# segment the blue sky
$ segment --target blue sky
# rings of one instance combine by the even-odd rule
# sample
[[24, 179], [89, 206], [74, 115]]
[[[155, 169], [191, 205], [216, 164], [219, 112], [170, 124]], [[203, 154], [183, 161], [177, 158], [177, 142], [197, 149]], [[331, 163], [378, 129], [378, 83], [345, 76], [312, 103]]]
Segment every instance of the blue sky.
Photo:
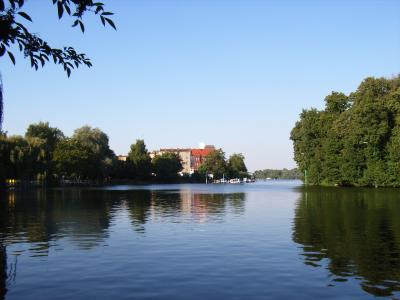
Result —
[[13, 66], [5, 55], [0, 61], [0, 66], [5, 92], [5, 119], [3, 127], [10, 134], [23, 134], [30, 123], [46, 120], [70, 136], [74, 129], [86, 124], [100, 128], [109, 135], [111, 148], [118, 154], [126, 154], [131, 143], [142, 137], [150, 150], [162, 147], [191, 147], [203, 142], [223, 148], [228, 155], [234, 152], [244, 153], [249, 169], [295, 167], [289, 134], [302, 109], [312, 107], [323, 108], [323, 98], [332, 91], [350, 92], [356, 89], [362, 79], [369, 76], [388, 77], [398, 74], [400, 70], [400, 1], [311, 1], [261, 1], [245, 0], [159, 1], [105, 1], [107, 9], [115, 13], [116, 32], [109, 27], [103, 28], [98, 18], [87, 16], [85, 35], [69, 25], [73, 22], [67, 18], [59, 21], [51, 1], [31, 1], [23, 8], [34, 20], [31, 28], [55, 47], [71, 45], [91, 58], [94, 65], [91, 69], [82, 68], [74, 72], [69, 80], [60, 68], [52, 65], [36, 72], [30, 68], [28, 61], [17, 55], [17, 66]]

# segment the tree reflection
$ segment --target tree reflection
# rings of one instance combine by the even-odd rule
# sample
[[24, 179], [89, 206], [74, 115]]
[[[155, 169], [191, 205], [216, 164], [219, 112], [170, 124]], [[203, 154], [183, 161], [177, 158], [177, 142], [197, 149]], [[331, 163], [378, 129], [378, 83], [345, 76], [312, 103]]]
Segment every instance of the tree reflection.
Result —
[[129, 215], [134, 228], [138, 232], [144, 233], [145, 229], [144, 225], [147, 221], [149, 216], [151, 205], [151, 192], [148, 190], [133, 190], [131, 191], [127, 191], [123, 197], [126, 202], [126, 206], [129, 212]]
[[90, 248], [95, 246], [107, 237], [107, 232], [110, 222], [110, 211], [113, 204], [112, 196], [104, 191], [71, 189], [61, 190], [43, 190], [39, 189], [31, 191], [10, 191], [4, 196], [7, 198], [0, 201], [0, 231], [7, 243], [11, 243], [23, 241], [29, 241], [31, 248], [29, 250], [40, 256], [47, 255], [51, 242], [66, 237], [71, 238], [72, 242], [83, 248]]
[[139, 232], [145, 232], [145, 225], [150, 218], [155, 222], [175, 222], [179, 223], [184, 222], [221, 222], [227, 212], [238, 215], [244, 213], [245, 193], [225, 194], [197, 193], [190, 190], [159, 191], [139, 190], [130, 191], [125, 193], [126, 204], [134, 229]]
[[293, 232], [294, 241], [303, 245], [303, 256], [307, 265], [321, 268], [326, 258], [328, 263], [327, 267], [333, 276], [333, 285], [337, 282], [346, 281], [348, 277], [354, 277], [361, 280], [361, 286], [363, 290], [376, 296], [389, 296], [400, 290], [400, 197], [397, 190], [363, 189], [309, 188], [302, 191], [302, 196], [296, 207]]

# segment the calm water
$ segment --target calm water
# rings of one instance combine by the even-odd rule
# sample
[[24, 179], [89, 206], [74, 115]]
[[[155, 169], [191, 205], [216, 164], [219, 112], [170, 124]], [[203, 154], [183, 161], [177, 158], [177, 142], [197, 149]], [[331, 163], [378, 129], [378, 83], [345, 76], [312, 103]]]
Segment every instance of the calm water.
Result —
[[172, 185], [139, 187], [119, 186], [110, 188], [37, 190], [28, 192], [11, 192], [0, 194], [0, 299], [313, 299], [348, 299], [373, 298], [377, 296], [400, 299], [400, 192], [395, 190], [365, 189], [303, 189], [299, 182], [285, 181], [242, 185]]

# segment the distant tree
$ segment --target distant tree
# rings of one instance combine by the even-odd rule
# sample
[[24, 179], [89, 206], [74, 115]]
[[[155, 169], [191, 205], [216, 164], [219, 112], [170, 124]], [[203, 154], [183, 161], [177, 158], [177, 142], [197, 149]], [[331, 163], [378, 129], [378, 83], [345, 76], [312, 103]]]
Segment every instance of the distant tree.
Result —
[[181, 160], [179, 154], [167, 152], [157, 156], [152, 160], [152, 168], [158, 179], [163, 180], [171, 180], [176, 178], [178, 174], [183, 168]]
[[244, 161], [244, 157], [242, 153], [237, 154], [235, 153], [230, 156], [228, 160], [227, 165], [228, 177], [233, 178], [241, 178], [248, 177], [247, 168]]
[[41, 148], [40, 150], [35, 150], [41, 152], [42, 158], [40, 163], [36, 159], [36, 170], [37, 174], [40, 174], [40, 179], [44, 179], [50, 182], [53, 178], [53, 165], [52, 163], [54, 150], [58, 142], [65, 138], [63, 132], [57, 128], [50, 127], [48, 122], [39, 122], [38, 124], [30, 124], [25, 134], [25, 137], [30, 144], [34, 145]]
[[7, 137], [3, 135], [0, 140], [0, 148], [2, 164], [2, 170], [0, 171], [2, 179], [7, 177], [17, 179], [37, 179], [37, 174], [42, 174], [44, 170], [46, 153], [43, 140], [36, 138], [32, 138], [26, 139], [21, 136], [13, 136]]
[[49, 122], [40, 122], [38, 123], [29, 125], [25, 134], [26, 139], [27, 138], [39, 138], [45, 141], [47, 148], [48, 151], [53, 152], [57, 143], [65, 137], [62, 131], [57, 128], [49, 126]]
[[133, 164], [129, 161], [122, 161], [114, 158], [113, 162], [113, 166], [112, 170], [110, 174], [110, 177], [114, 179], [134, 179], [135, 177], [135, 170]]
[[[90, 60], [84, 53], [79, 53], [73, 48], [69, 46], [65, 46], [61, 48], [53, 48], [37, 34], [32, 32], [28, 29], [29, 23], [33, 21], [31, 17], [27, 12], [22, 10], [25, 4], [26, 0], [0, 0], [0, 58], [6, 54], [14, 65], [16, 61], [13, 53], [12, 46], [17, 45], [19, 50], [23, 53], [25, 58], [29, 59], [32, 68], [37, 69], [44, 66], [50, 60], [63, 67], [69, 78], [72, 70], [83, 64], [89, 67], [93, 66]], [[59, 19], [66, 15], [73, 18], [72, 27], [78, 26], [83, 33], [85, 30], [83, 20], [85, 13], [89, 12], [98, 15], [103, 25], [107, 23], [116, 30], [114, 23], [110, 18], [111, 12], [105, 11], [103, 3], [97, 2], [90, 0], [52, 0], [53, 5], [56, 7]], [[0, 116], [4, 115], [3, 114], [3, 96], [1, 84], [0, 85]], [[2, 118], [0, 117], [0, 131], [1, 130]]]
[[98, 128], [93, 128], [87, 125], [79, 128], [74, 131], [72, 138], [78, 141], [83, 145], [90, 148], [93, 152], [100, 156], [103, 159], [107, 157], [113, 156], [113, 153], [109, 146], [109, 139], [107, 135], [102, 131]]
[[103, 175], [101, 168], [101, 161], [98, 153], [95, 153], [91, 147], [83, 144], [78, 140], [72, 138], [70, 139], [66, 139], [57, 144], [54, 154], [54, 161], [57, 174], [61, 177], [72, 179], [101, 179]]
[[257, 179], [268, 179], [266, 178], [275, 179], [298, 179], [302, 178], [302, 174], [300, 172], [297, 168], [293, 169], [289, 169], [283, 168], [285, 169], [270, 169], [258, 170], [254, 171], [253, 176]]
[[199, 168], [199, 172], [203, 177], [207, 175], [208, 174], [212, 174], [214, 177], [214, 179], [219, 179], [223, 177], [225, 174], [227, 177], [227, 166], [225, 158], [225, 154], [221, 149], [210, 152], [205, 158], [205, 161], [201, 164]]
[[136, 179], [148, 179], [151, 174], [151, 159], [149, 155], [148, 151], [144, 142], [144, 140], [138, 139], [135, 143], [130, 146], [130, 151], [128, 154], [128, 161], [132, 164], [136, 174]]
[[93, 128], [87, 125], [82, 127], [75, 130], [72, 139], [79, 142], [79, 144], [85, 147], [90, 149], [93, 154], [96, 155], [97, 159], [99, 162], [101, 173], [101, 177], [105, 178], [109, 176], [112, 172], [112, 167], [115, 156], [114, 152], [110, 149], [109, 144], [109, 139], [107, 135], [102, 131], [98, 128]]

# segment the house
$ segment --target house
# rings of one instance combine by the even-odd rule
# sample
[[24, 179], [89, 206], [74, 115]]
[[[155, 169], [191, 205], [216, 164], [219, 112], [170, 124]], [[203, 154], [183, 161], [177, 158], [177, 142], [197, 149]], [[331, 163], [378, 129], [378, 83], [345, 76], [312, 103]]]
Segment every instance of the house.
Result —
[[149, 154], [152, 159], [157, 155], [161, 155], [164, 153], [174, 153], [178, 154], [181, 160], [183, 169], [182, 168], [181, 174], [185, 173], [189, 174], [193, 174], [194, 172], [198, 170], [199, 166], [204, 162], [206, 156], [211, 152], [216, 150], [213, 145], [205, 145], [199, 148], [163, 148], [158, 151], [154, 151]]
[[192, 149], [191, 152], [191, 173], [198, 170], [200, 166], [204, 161], [206, 156], [212, 152], [216, 150], [214, 146], [210, 145], [206, 145], [202, 150], [202, 148], [198, 149]]

